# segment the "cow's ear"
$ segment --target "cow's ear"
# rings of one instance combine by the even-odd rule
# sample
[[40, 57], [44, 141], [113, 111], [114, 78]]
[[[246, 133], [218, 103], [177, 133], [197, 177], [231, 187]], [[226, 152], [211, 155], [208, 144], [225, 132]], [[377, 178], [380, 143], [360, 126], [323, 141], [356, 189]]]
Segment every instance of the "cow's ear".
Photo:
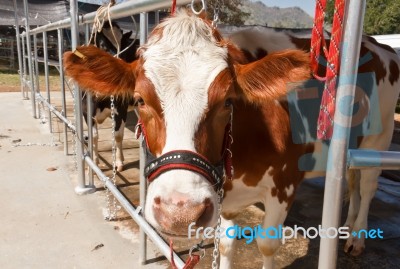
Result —
[[115, 58], [106, 52], [94, 46], [83, 46], [78, 48], [73, 52], [65, 52], [63, 58], [66, 75], [74, 79], [80, 87], [100, 95], [126, 95], [129, 91], [133, 92], [135, 85], [135, 75], [136, 61], [130, 64], [127, 63], [120, 59]]
[[124, 40], [129, 40], [130, 36], [132, 35], [132, 31], [131, 31], [124, 33], [122, 39], [122, 40], [126, 39]]
[[310, 78], [310, 63], [309, 54], [299, 50], [287, 50], [285, 51], [270, 54], [259, 60], [254, 62], [242, 65], [240, 64], [235, 64], [235, 70], [238, 84], [244, 96], [244, 98], [253, 103], [262, 103], [267, 100], [278, 99], [283, 96], [289, 91]]

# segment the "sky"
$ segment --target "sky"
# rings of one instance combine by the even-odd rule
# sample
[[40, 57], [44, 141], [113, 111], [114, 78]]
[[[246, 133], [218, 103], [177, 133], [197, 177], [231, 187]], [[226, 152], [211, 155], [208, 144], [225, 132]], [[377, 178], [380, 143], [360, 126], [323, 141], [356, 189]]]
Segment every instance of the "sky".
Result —
[[[281, 8], [297, 6], [304, 10], [308, 14], [313, 17], [314, 16], [315, 8], [315, 0], [251, 0], [254, 1], [259, 1], [263, 2], [266, 6], [276, 6]], [[110, 1], [106, 0], [81, 0], [79, 1], [91, 3], [101, 4], [104, 2], [108, 3]], [[118, 2], [122, 2], [125, 0], [117, 0], [117, 4]], [[133, 1], [135, 0], [130, 0]]]

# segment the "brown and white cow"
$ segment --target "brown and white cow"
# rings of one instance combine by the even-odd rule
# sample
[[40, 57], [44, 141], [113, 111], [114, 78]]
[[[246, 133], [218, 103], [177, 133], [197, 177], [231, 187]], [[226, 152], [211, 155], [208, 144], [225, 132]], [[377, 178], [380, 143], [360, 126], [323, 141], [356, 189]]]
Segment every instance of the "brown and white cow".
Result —
[[[320, 149], [319, 143], [294, 143], [287, 103], [284, 99], [287, 93], [310, 78], [309, 55], [296, 47], [304, 43], [283, 33], [265, 36], [259, 30], [251, 39], [249, 31], [224, 40], [210, 22], [185, 10], [181, 10], [158, 25], [152, 33], [147, 43], [139, 49], [139, 59], [130, 65], [93, 47], [78, 47], [84, 58], [68, 51], [64, 56], [66, 72], [85, 88], [95, 90], [102, 95], [134, 95], [138, 103], [142, 129], [146, 138], [150, 163], [146, 172], [150, 180], [145, 209], [145, 217], [159, 232], [172, 236], [188, 236], [188, 225], [194, 222], [198, 226], [215, 226], [218, 218], [218, 200], [217, 189], [227, 134], [231, 120], [233, 142], [231, 146], [234, 178], [223, 183], [224, 197], [222, 206], [223, 226], [232, 226], [234, 217], [243, 209], [257, 202], [264, 203], [266, 215], [261, 226], [265, 228], [282, 224], [293, 201], [295, 192], [301, 181], [312, 173], [299, 168], [299, 159]], [[387, 149], [393, 129], [393, 113], [398, 94], [400, 61], [389, 50], [365, 39], [362, 49], [370, 51], [373, 59], [359, 71], [375, 71], [381, 105], [382, 132], [365, 138], [358, 143], [361, 148]], [[351, 195], [350, 211], [346, 224], [354, 229], [365, 228], [370, 200], [375, 192], [379, 171], [367, 172], [356, 172], [354, 185], [360, 187], [360, 191], [354, 191]], [[280, 240], [268, 238], [256, 238], [264, 260], [264, 268], [273, 268], [273, 257], [280, 244]], [[234, 240], [221, 238], [221, 268], [230, 268]], [[355, 242], [349, 241], [347, 247], [353, 246], [356, 255], [363, 249], [364, 241]], [[261, 51], [268, 52], [266, 56], [260, 57], [254, 54]], [[179, 161], [187, 157], [194, 162]], [[246, 52], [238, 47], [246, 48]], [[244, 39], [239, 38], [248, 34]], [[247, 59], [252, 55], [254, 59]]]

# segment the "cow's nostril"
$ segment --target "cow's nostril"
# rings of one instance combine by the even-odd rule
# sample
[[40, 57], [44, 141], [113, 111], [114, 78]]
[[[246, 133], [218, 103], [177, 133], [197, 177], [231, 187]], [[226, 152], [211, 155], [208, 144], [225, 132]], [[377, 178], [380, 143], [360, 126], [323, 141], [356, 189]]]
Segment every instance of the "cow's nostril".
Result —
[[155, 197], [154, 200], [154, 204], [159, 206], [161, 203], [161, 198], [159, 197]]

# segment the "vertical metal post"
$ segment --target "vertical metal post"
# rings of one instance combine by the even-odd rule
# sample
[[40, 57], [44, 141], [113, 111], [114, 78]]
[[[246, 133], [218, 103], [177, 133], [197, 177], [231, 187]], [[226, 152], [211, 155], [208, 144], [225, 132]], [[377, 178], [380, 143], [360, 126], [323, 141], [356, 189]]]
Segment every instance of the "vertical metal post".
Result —
[[[139, 157], [140, 183], [140, 206], [142, 209], [142, 213], [144, 216], [144, 210], [146, 197], [147, 187], [147, 182], [144, 176], [144, 165], [145, 167], [144, 152], [140, 141]], [[139, 258], [139, 262], [144, 265], [147, 260], [147, 236], [143, 228], [140, 225], [139, 236], [139, 241], [140, 249]], [[145, 43], [147, 39], [148, 31], [148, 13], [140, 13], [140, 43], [141, 45]], [[140, 140], [144, 139], [140, 136]]]
[[[91, 158], [93, 158], [93, 123], [92, 118], [93, 104], [93, 100], [92, 95], [89, 91], [86, 94], [87, 100], [86, 98], [87, 104], [87, 112], [88, 118], [87, 116], [88, 137], [88, 152]], [[85, 24], [85, 44], [89, 44], [90, 32], [90, 27], [89, 23]], [[88, 182], [89, 186], [94, 186], [94, 183], [93, 170], [89, 165]]]
[[28, 64], [30, 79], [31, 100], [32, 104], [32, 113], [34, 118], [37, 118], [36, 108], [35, 89], [33, 73], [32, 59], [32, 55], [31, 40], [29, 31], [30, 27], [29, 22], [29, 17], [28, 4], [27, 0], [24, 0], [24, 9], [26, 28], [26, 40], [27, 52]]
[[[48, 55], [48, 44], [47, 33], [45, 30], [43, 33], [43, 43], [44, 63], [45, 81], [45, 85], [47, 96], [46, 102], [51, 103], [50, 93], [49, 76], [49, 67], [48, 60], [49, 62]], [[50, 133], [52, 133], [52, 119], [51, 121], [52, 115], [50, 108], [48, 111], [48, 115], [49, 121], [48, 119]]]
[[[76, 194], [86, 194], [95, 191], [95, 188], [85, 185], [85, 167], [83, 142], [84, 140], [83, 134], [82, 109], [82, 94], [80, 89], [77, 84], [74, 83], [74, 96], [76, 131], [76, 152], [77, 170], [78, 184], [75, 189]], [[75, 50], [78, 44], [79, 35], [78, 22], [78, 9], [77, 0], [71, 0], [70, 3], [71, 30], [71, 44], [72, 50]]]
[[[63, 29], [57, 29], [58, 43], [58, 50], [59, 64], [60, 82], [61, 92], [62, 112], [61, 110], [62, 114], [66, 119], [67, 117], [66, 99], [65, 88], [65, 81], [63, 63], [63, 56], [64, 44], [63, 33]], [[63, 128], [64, 150], [64, 154], [68, 156], [68, 127], [66, 123], [64, 123]]]
[[144, 44], [146, 42], [148, 34], [148, 13], [144, 12], [140, 13], [140, 44]]
[[[147, 182], [145, 177], [144, 176], [145, 157], [144, 150], [142, 146], [142, 140], [143, 139], [142, 135], [139, 139], [140, 148], [139, 149], [139, 167], [140, 191], [139, 196], [140, 194], [140, 206], [142, 209], [142, 214], [144, 217], [144, 210], [146, 197], [147, 187]], [[147, 236], [143, 228], [140, 225], [139, 234], [139, 246], [140, 251], [139, 256], [139, 261], [142, 265], [146, 264], [147, 258]]]
[[25, 38], [22, 37], [21, 39], [22, 47], [22, 58], [23, 64], [22, 75], [23, 93], [23, 98], [27, 100], [28, 99], [29, 99], [27, 90], [26, 89], [26, 80], [27, 74], [26, 57], [27, 59], [26, 51]]
[[[40, 93], [39, 74], [38, 56], [37, 35], [38, 34], [33, 34], [33, 48], [34, 46], [33, 55], [33, 59], [34, 66], [33, 71], [34, 69], [34, 75], [35, 93], [35, 97], [36, 99], [36, 94]], [[41, 111], [39, 108], [38, 110], [38, 118], [41, 118], [42, 115], [40, 115]], [[41, 104], [38, 104], [38, 109], [39, 107], [40, 105]]]
[[21, 46], [20, 37], [19, 24], [19, 20], [17, 10], [18, 10], [17, 1], [15, 0], [13, 0], [14, 8], [15, 22], [16, 40], [17, 44], [18, 64], [18, 72], [20, 76], [21, 88], [21, 93], [23, 98], [25, 97], [24, 95], [23, 76], [22, 71], [23, 73], [22, 67], [22, 63]]
[[[342, 206], [343, 186], [345, 179], [347, 159], [347, 154], [351, 124], [351, 117], [353, 110], [353, 105], [357, 75], [358, 62], [359, 58], [365, 8], [365, 0], [358, 1], [348, 1], [346, 7], [344, 25], [345, 23], [342, 51], [341, 64], [336, 101], [336, 111], [334, 117], [334, 129], [332, 138], [328, 153], [328, 161], [324, 197], [322, 224], [322, 228], [326, 230], [331, 227], [339, 227]], [[338, 246], [338, 238], [326, 238], [321, 238], [319, 257], [319, 269], [331, 269], [336, 268]]]

